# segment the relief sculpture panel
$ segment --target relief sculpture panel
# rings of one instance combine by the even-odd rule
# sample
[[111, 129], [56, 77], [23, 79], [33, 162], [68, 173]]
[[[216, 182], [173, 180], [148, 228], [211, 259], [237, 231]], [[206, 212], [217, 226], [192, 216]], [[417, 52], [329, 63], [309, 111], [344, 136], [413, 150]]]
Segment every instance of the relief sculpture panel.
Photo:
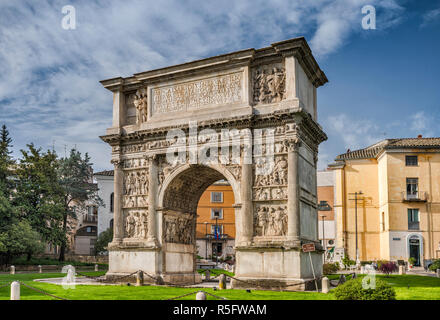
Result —
[[170, 112], [187, 110], [189, 108], [200, 108], [206, 106], [211, 106], [237, 103], [241, 102], [243, 97], [242, 90], [242, 82], [243, 76], [241, 71], [229, 74], [213, 77], [177, 84], [159, 87], [152, 89], [152, 115], [157, 114]]
[[193, 244], [195, 235], [195, 216], [190, 214], [177, 214], [179, 215], [166, 214], [164, 217], [164, 238], [166, 242], [171, 243]]
[[285, 236], [287, 232], [287, 211], [286, 206], [282, 205], [260, 205], [255, 209], [257, 209], [254, 217], [254, 235], [257, 236], [267, 237], [274, 236]]
[[144, 210], [140, 211], [140, 210], [131, 211], [133, 210], [128, 210], [125, 214], [125, 238], [145, 239], [147, 237], [148, 227], [148, 211]]
[[264, 103], [271, 103], [280, 102], [284, 98], [285, 94], [285, 70], [280, 62], [276, 64], [264, 65], [254, 68], [252, 73], [253, 87], [253, 100], [255, 104]]

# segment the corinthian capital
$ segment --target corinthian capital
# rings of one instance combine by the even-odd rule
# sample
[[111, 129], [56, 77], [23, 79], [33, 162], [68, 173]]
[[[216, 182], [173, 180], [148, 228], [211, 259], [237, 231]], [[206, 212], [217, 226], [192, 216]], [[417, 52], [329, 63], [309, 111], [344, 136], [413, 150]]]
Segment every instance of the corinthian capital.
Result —
[[148, 162], [150, 164], [156, 163], [158, 159], [158, 155], [156, 154], [148, 154], [144, 157]]
[[286, 147], [289, 152], [294, 152], [298, 151], [299, 147], [301, 146], [301, 142], [299, 138], [287, 138], [284, 142], [284, 143]]
[[120, 159], [113, 159], [112, 158], [111, 163], [114, 165], [115, 169], [122, 169], [123, 167], [124, 161]]

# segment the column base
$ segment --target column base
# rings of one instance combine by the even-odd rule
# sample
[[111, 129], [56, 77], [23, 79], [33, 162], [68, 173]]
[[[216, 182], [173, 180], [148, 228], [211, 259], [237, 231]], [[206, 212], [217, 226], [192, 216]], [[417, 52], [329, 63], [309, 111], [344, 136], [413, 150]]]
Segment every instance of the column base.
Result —
[[[272, 290], [295, 291], [316, 291], [316, 286], [315, 282], [313, 278], [306, 279], [276, 278], [267, 279], [263, 278], [248, 278], [240, 277], [239, 280], [231, 279], [231, 288], [236, 289], [243, 289], [266, 290]], [[320, 288], [321, 279], [317, 279], [318, 291]]]
[[[288, 248], [285, 244], [282, 246], [274, 246], [249, 247], [245, 248], [241, 247], [236, 247], [236, 268], [235, 272], [237, 280], [232, 282], [234, 287], [243, 288], [287, 290], [313, 290], [315, 285], [313, 279], [320, 279], [322, 275], [322, 254], [318, 252], [305, 253], [301, 251], [300, 246]], [[310, 260], [311, 258], [313, 265], [313, 269]]]

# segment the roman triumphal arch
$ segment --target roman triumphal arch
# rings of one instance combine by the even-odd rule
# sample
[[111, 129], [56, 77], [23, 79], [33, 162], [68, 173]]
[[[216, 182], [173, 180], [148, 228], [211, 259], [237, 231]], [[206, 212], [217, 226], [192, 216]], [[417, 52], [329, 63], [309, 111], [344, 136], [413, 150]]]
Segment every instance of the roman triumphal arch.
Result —
[[[225, 179], [231, 184], [235, 199], [236, 232], [235, 239], [236, 261], [234, 287], [246, 287], [256, 283], [269, 287], [299, 290], [313, 286], [313, 271], [318, 278], [322, 273], [322, 248], [317, 240], [318, 231], [316, 170], [318, 145], [327, 138], [317, 122], [317, 88], [328, 80], [317, 64], [304, 38], [295, 38], [260, 49], [248, 49], [183, 64], [135, 74], [126, 78], [115, 78], [102, 81], [103, 86], [113, 92], [113, 124], [101, 138], [112, 146], [112, 162], [114, 166], [114, 238], [109, 247], [109, 278], [127, 275], [141, 269], [154, 278], [173, 283], [188, 284], [200, 282], [196, 267], [196, 254], [195, 224], [198, 200], [205, 189], [215, 181]], [[301, 244], [314, 242], [317, 250], [310, 255], [301, 251]]]

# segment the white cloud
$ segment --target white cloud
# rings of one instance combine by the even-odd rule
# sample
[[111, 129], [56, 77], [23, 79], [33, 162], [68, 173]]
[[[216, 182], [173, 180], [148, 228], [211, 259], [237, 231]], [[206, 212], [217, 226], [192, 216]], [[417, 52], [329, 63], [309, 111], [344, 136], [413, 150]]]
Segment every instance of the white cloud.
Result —
[[433, 125], [434, 127], [434, 121], [432, 117], [433, 116], [430, 116], [426, 115], [424, 111], [420, 111], [410, 116], [410, 128], [415, 135], [421, 134], [422, 135], [426, 137], [432, 137], [434, 134]]
[[438, 9], [434, 9], [427, 12], [422, 16], [422, 22], [420, 25], [421, 28], [425, 27], [435, 22], [436, 21], [440, 21], [440, 8], [436, 8]]
[[111, 93], [102, 88], [98, 81], [106, 78], [125, 76], [150, 69], [250, 47], [266, 46], [273, 42], [297, 36], [311, 35], [310, 42], [315, 55], [319, 58], [338, 50], [353, 33], [360, 31], [361, 7], [368, 2], [381, 9], [384, 23], [391, 23], [401, 9], [394, 1], [363, 0], [269, 1], [181, 1], [175, 0], [153, 1], [73, 1], [69, 3], [76, 8], [76, 30], [65, 30], [61, 28], [61, 8], [67, 3], [63, 0], [40, 0], [36, 2], [0, 2], [0, 123], [4, 122], [10, 127], [17, 148], [23, 148], [25, 142], [35, 141], [46, 147], [51, 147], [54, 139], [57, 151], [63, 154], [65, 144], [69, 147], [76, 145], [82, 152], [89, 151], [97, 169], [109, 168], [110, 149], [98, 138], [111, 124]]
[[377, 142], [383, 138], [383, 131], [378, 124], [370, 120], [353, 118], [345, 114], [340, 114], [338, 115], [330, 116], [326, 119], [325, 124], [329, 137], [342, 140], [345, 149], [349, 149], [353, 150], [366, 147]]

